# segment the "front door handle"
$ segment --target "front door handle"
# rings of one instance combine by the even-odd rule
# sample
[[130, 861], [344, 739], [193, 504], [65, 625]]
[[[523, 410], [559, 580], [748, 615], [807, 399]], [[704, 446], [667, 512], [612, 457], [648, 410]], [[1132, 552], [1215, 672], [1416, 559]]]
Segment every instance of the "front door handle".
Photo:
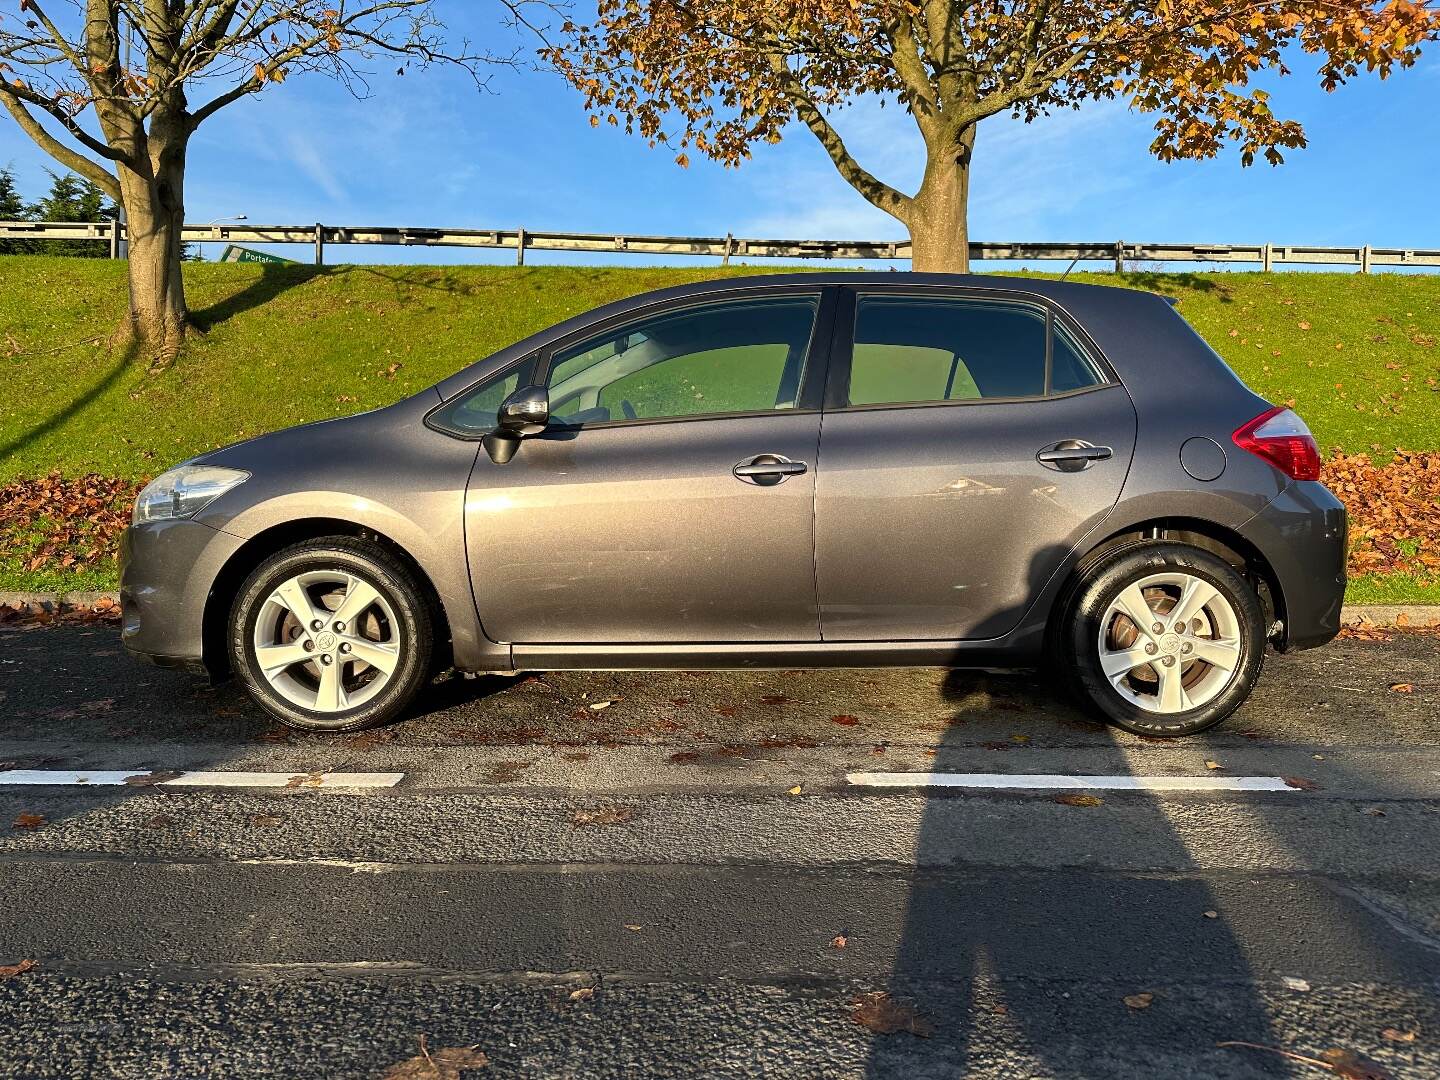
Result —
[[1071, 439], [1058, 442], [1039, 451], [1036, 456], [1037, 461], [1049, 468], [1064, 472], [1076, 472], [1087, 468], [1095, 462], [1109, 459], [1114, 456], [1112, 448], [1107, 446], [1098, 446], [1082, 440]]
[[761, 486], [772, 486], [780, 483], [792, 476], [806, 473], [808, 469], [807, 463], [791, 460], [780, 455], [764, 454], [736, 465], [732, 471], [737, 478], [745, 482]]

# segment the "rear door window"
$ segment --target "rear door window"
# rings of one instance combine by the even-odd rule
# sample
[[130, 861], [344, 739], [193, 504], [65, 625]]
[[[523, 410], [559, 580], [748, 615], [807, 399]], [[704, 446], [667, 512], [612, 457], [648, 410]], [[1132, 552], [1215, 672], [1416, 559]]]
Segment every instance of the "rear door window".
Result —
[[1052, 332], [1051, 321], [1043, 308], [1024, 303], [917, 296], [863, 295], [857, 298], [848, 394], [844, 405], [859, 406], [1045, 397], [1047, 390], [1047, 364], [1054, 363], [1049, 393], [1059, 393], [1098, 384], [1102, 379], [1075, 343]]

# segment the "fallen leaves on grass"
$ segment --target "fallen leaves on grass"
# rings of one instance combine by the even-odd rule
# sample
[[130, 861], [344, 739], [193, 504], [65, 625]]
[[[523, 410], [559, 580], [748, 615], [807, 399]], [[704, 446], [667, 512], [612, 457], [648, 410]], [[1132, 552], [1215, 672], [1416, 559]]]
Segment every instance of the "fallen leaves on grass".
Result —
[[876, 1034], [887, 1035], [904, 1032], [920, 1037], [927, 1038], [933, 1035], [935, 1030], [933, 1023], [915, 1011], [914, 1006], [894, 1000], [887, 992], [873, 992], [854, 999], [851, 1020]]
[[1060, 804], [1079, 807], [1095, 807], [1103, 804], [1103, 800], [1095, 795], [1076, 793], [1068, 793], [1054, 796], [1054, 801]]
[[29, 812], [23, 812], [18, 814], [13, 823], [13, 829], [37, 829], [48, 824], [47, 819], [42, 815]]
[[1222, 1041], [1215, 1045], [1220, 1048], [1242, 1048], [1259, 1050], [1279, 1055], [1289, 1060], [1327, 1070], [1347, 1080], [1392, 1080], [1392, 1075], [1382, 1065], [1364, 1058], [1349, 1050], [1335, 1048], [1324, 1051], [1317, 1057], [1300, 1054], [1280, 1048], [1242, 1041]]
[[21, 960], [15, 964], [6, 966], [0, 966], [0, 979], [8, 979], [25, 973], [33, 969], [37, 966], [35, 960], [27, 958]]
[[627, 806], [603, 806], [591, 809], [576, 809], [572, 815], [571, 822], [573, 827], [602, 827], [619, 825], [632, 821], [636, 815], [635, 808]]
[[130, 511], [143, 483], [91, 474], [71, 479], [54, 472], [42, 478], [14, 480], [0, 487], [0, 561], [12, 561], [31, 573], [42, 570], [77, 571], [114, 561], [119, 534], [129, 525]]
[[475, 1047], [440, 1047], [432, 1051], [427, 1048], [425, 1035], [419, 1037], [420, 1054], [392, 1066], [382, 1075], [382, 1080], [460, 1080], [462, 1071], [484, 1068], [489, 1064], [488, 1057]]
[[1377, 466], [1367, 454], [1336, 454], [1323, 464], [1321, 479], [1346, 506], [1349, 516], [1350, 552], [1348, 566], [1351, 575], [1409, 573], [1428, 581], [1440, 574], [1440, 452], [1416, 453], [1397, 449], [1394, 461]]

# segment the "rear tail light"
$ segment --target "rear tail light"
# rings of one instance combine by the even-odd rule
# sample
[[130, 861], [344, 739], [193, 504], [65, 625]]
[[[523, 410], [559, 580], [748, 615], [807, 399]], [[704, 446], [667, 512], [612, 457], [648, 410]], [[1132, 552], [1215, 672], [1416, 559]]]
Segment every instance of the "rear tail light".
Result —
[[1287, 408], [1277, 406], [1266, 411], [1235, 431], [1231, 437], [1237, 446], [1266, 460], [1292, 479], [1299, 480], [1319, 480], [1321, 461], [1318, 447], [1312, 434], [1298, 415]]

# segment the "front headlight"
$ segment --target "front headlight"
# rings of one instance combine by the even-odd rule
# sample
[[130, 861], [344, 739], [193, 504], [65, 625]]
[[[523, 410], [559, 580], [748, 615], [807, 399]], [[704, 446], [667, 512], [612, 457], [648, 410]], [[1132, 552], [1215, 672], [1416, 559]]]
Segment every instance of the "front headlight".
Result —
[[132, 516], [132, 524], [187, 518], [196, 514], [216, 498], [248, 479], [249, 472], [220, 467], [200, 465], [183, 465], [163, 473], [144, 488], [137, 499]]

